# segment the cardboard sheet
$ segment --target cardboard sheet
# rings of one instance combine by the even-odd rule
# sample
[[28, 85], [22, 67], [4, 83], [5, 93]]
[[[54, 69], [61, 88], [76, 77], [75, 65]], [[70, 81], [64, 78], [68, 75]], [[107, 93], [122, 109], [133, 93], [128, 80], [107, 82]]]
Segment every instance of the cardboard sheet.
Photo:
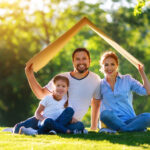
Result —
[[85, 17], [84, 17], [76, 24], [70, 29], [61, 36], [55, 41], [49, 45], [44, 49], [37, 54], [26, 63], [26, 65], [28, 65], [33, 64], [33, 68], [34, 72], [36, 72], [38, 71], [46, 65], [67, 43], [70, 39], [80, 31], [83, 26], [87, 25], [102, 38], [115, 49], [130, 62], [137, 68], [138, 68], [138, 64], [143, 65], [140, 61], [139, 61], [133, 56], [118, 44], [110, 38], [98, 28], [90, 21]]

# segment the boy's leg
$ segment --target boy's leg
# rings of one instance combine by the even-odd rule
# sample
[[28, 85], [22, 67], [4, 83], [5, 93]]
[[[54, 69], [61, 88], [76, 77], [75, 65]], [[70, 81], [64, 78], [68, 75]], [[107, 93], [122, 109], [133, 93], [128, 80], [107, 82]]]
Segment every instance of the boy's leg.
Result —
[[67, 107], [62, 113], [56, 120], [56, 122], [63, 125], [64, 126], [66, 126], [72, 119], [74, 112], [74, 111], [71, 107]]
[[30, 117], [32, 118], [29, 118], [26, 120], [16, 124], [13, 129], [13, 133], [18, 133], [21, 126], [22, 127], [23, 126], [27, 128], [30, 127], [34, 129], [38, 129], [38, 120], [34, 117]]
[[38, 134], [48, 134], [50, 130], [55, 130], [56, 132], [65, 133], [67, 132], [67, 128], [55, 121], [50, 118], [46, 118], [48, 119], [45, 119], [44, 123], [42, 125], [38, 130]]
[[113, 111], [109, 110], [104, 110], [106, 111], [101, 112], [100, 116], [100, 120], [109, 128], [115, 130], [120, 130], [121, 126], [122, 127], [127, 125], [122, 121], [121, 121], [119, 117], [116, 116]]
[[143, 131], [148, 127], [150, 127], [150, 113], [143, 113], [139, 115], [138, 115], [132, 119], [129, 120], [124, 123], [128, 124], [125, 126], [123, 126], [119, 129], [122, 131]]

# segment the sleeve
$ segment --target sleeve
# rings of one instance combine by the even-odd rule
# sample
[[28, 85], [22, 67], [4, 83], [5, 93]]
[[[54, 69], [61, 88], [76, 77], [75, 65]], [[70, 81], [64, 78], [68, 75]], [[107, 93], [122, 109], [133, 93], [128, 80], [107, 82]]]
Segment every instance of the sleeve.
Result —
[[40, 102], [40, 104], [44, 106], [45, 108], [47, 106], [49, 98], [49, 96], [45, 96]]
[[141, 83], [133, 78], [129, 75], [128, 74], [128, 79], [130, 83], [130, 85], [131, 91], [132, 91], [142, 96], [143, 95], [147, 95], [146, 89], [144, 87]]
[[101, 80], [98, 76], [96, 83], [97, 81], [96, 86], [93, 97], [94, 98], [97, 100], [100, 100], [101, 96], [100, 95], [100, 84]]
[[48, 89], [48, 91], [52, 92], [54, 88], [53, 82], [53, 78], [52, 80], [50, 80], [48, 84], [44, 86], [44, 87]]

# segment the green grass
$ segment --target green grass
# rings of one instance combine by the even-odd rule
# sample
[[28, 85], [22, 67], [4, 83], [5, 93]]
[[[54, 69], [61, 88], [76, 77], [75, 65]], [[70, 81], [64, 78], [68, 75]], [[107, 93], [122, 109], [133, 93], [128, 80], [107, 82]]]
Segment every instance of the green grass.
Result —
[[108, 134], [92, 132], [92, 131], [87, 135], [81, 134], [83, 135], [67, 135], [63, 134], [57, 135], [44, 135], [30, 136], [22, 135], [12, 134], [8, 132], [1, 132], [3, 131], [1, 130], [5, 128], [0, 128], [0, 150], [111, 150], [143, 150], [150, 149], [150, 129], [146, 132], [123, 133], [112, 134]]

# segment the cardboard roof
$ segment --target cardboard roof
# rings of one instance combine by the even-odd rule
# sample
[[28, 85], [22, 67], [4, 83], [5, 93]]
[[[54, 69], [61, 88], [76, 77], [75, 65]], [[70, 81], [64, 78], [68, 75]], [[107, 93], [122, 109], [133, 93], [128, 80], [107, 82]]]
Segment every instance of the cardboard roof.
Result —
[[45, 48], [30, 59], [26, 64], [27, 65], [33, 64], [33, 68], [34, 72], [36, 72], [38, 71], [46, 65], [68, 42], [69, 40], [81, 30], [83, 26], [87, 25], [102, 38], [116, 50], [122, 55], [137, 68], [138, 68], [138, 64], [143, 65], [143, 64], [128, 52], [117, 43], [114, 41], [109, 37], [102, 31], [93, 24], [88, 18], [84, 17], [70, 29], [57, 39], [57, 40], [50, 44]]

